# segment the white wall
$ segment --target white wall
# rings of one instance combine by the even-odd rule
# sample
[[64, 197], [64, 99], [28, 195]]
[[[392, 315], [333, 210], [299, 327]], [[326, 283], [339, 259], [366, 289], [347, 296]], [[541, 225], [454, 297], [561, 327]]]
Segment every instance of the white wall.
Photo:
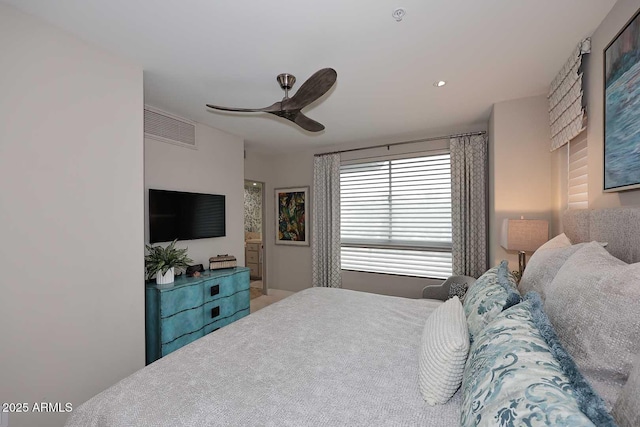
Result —
[[[245, 163], [245, 178], [266, 182], [266, 239], [265, 252], [268, 284], [270, 288], [298, 291], [312, 286], [312, 255], [311, 246], [295, 246], [275, 245], [275, 219], [274, 188], [309, 186], [312, 199], [313, 160], [314, 154], [331, 151], [362, 147], [395, 142], [391, 140], [357, 143], [301, 150], [297, 152], [275, 155], [269, 155], [248, 151]], [[347, 271], [342, 272], [343, 288], [348, 289], [415, 298], [421, 297], [422, 288], [428, 284], [441, 283], [439, 279], [429, 279]], [[448, 141], [441, 141], [401, 146], [356, 152], [343, 155], [343, 159], [413, 152], [426, 149], [435, 149], [447, 146]], [[423, 138], [467, 131], [486, 130], [486, 125], [454, 130], [448, 129], [432, 134], [425, 134]], [[313, 228], [309, 234], [313, 240]]]
[[562, 213], [567, 209], [568, 203], [568, 144], [551, 152], [551, 187], [552, 209], [552, 221], [551, 236], [556, 236], [562, 232]]
[[[143, 206], [143, 76], [141, 68], [87, 44], [57, 29], [0, 3], [0, 51], [3, 57], [0, 72], [0, 234], [0, 289], [0, 402], [69, 402], [76, 406], [144, 365]], [[63, 425], [67, 414], [10, 414], [10, 427]]]
[[490, 263], [495, 266], [503, 259], [509, 260], [511, 269], [518, 270], [517, 252], [506, 252], [499, 244], [499, 232], [503, 219], [509, 218], [544, 219], [552, 222], [551, 169], [551, 156], [549, 150], [548, 104], [545, 95], [496, 103], [493, 108], [490, 124], [489, 154], [490, 158], [490, 228], [489, 232], [490, 244]]
[[167, 143], [145, 137], [144, 170], [145, 181], [144, 200], [145, 243], [149, 241], [148, 206], [148, 188], [226, 195], [226, 236], [222, 237], [181, 241], [175, 246], [182, 248], [188, 247], [188, 256], [193, 259], [194, 264], [203, 264], [205, 270], [209, 265], [209, 258], [221, 254], [235, 255], [239, 266], [244, 266], [244, 190], [243, 139], [202, 124], [196, 124], [196, 138], [197, 150]]

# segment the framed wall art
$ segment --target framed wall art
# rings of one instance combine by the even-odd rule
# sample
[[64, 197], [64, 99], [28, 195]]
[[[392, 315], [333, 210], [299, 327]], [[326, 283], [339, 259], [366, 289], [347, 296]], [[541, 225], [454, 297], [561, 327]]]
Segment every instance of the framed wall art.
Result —
[[308, 195], [309, 191], [309, 187], [303, 187], [285, 188], [275, 189], [275, 214], [276, 222], [275, 226], [276, 230], [275, 241], [276, 244], [306, 246], [310, 245], [309, 238], [309, 229], [308, 225], [309, 203]]
[[604, 50], [604, 192], [610, 192], [640, 188], [640, 19], [638, 11], [613, 39]]

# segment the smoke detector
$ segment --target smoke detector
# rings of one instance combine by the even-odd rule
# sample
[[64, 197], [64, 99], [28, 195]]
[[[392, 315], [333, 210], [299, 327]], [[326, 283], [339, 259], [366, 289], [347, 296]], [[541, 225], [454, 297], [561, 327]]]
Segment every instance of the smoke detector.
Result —
[[392, 13], [392, 17], [398, 22], [402, 21], [403, 18], [406, 14], [406, 10], [403, 8], [395, 8]]

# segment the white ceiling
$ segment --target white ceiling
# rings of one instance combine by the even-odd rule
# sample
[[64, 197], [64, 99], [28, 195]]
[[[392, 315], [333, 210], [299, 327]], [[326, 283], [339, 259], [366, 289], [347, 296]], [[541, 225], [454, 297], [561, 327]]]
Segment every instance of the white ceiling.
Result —
[[[38, 16], [143, 66], [145, 103], [243, 137], [248, 147], [265, 150], [281, 150], [368, 140], [391, 141], [420, 137], [441, 129], [485, 127], [493, 103], [546, 93], [548, 85], [581, 38], [591, 35], [613, 6], [616, 0], [301, 0], [285, 3], [255, 0], [8, 0], [15, 7]], [[303, 131], [289, 121], [267, 114], [211, 112], [205, 108], [205, 103], [247, 108], [268, 106], [284, 96], [274, 77], [285, 71], [298, 77], [293, 93], [316, 69], [332, 67], [338, 72], [338, 83], [323, 97], [303, 112], [326, 126], [326, 130], [316, 134]], [[400, 23], [390, 16], [395, 7], [405, 7], [407, 14]], [[441, 78], [449, 83], [438, 90], [432, 84]]]

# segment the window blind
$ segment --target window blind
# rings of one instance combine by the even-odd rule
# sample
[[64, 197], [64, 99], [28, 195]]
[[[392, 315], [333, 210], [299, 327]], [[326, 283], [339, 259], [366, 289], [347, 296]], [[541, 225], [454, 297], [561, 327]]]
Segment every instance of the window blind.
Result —
[[444, 153], [409, 158], [380, 160], [342, 165], [340, 182], [341, 190], [341, 269], [422, 277], [445, 278], [451, 276], [451, 177], [450, 154]]
[[587, 163], [588, 147], [587, 143], [586, 133], [585, 131], [569, 142], [568, 171], [568, 209], [588, 209], [588, 167]]

